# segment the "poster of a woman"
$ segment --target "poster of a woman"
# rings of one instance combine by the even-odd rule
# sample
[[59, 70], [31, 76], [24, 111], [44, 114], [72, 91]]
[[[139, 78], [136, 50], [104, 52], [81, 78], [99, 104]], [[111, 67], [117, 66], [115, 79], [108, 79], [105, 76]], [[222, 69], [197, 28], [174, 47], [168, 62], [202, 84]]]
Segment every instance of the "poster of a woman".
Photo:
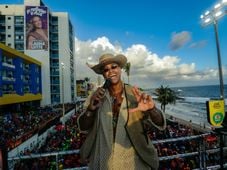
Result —
[[48, 25], [47, 18], [48, 14], [47, 9], [46, 7], [40, 7], [42, 6], [37, 7], [31, 6], [27, 6], [26, 9], [26, 49], [29, 50], [47, 50], [48, 48]]

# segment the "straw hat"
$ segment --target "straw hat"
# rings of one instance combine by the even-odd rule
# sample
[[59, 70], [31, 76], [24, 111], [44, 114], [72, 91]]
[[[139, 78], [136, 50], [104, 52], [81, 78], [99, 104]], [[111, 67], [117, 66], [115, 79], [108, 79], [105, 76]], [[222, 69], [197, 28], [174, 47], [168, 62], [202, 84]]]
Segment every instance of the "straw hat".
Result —
[[123, 68], [127, 61], [127, 59], [124, 55], [120, 54], [119, 54], [115, 56], [112, 54], [106, 53], [108, 54], [105, 54], [101, 55], [99, 59], [99, 63], [95, 65], [92, 65], [87, 63], [88, 67], [90, 67], [95, 73], [99, 74], [103, 74], [103, 67], [108, 64], [112, 63], [116, 63], [122, 68]]

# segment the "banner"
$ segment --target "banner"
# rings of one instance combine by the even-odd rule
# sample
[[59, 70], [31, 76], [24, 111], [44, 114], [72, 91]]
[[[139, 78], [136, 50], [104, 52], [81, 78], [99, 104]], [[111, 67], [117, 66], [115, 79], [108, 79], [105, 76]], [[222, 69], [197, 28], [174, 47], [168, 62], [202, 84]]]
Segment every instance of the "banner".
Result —
[[224, 105], [224, 100], [211, 100], [206, 102], [207, 108], [207, 118], [209, 123], [214, 126], [221, 126], [222, 123], [225, 116], [225, 112], [224, 108], [225, 104]]
[[47, 7], [39, 6], [26, 6], [25, 9], [25, 13], [26, 33], [26, 49], [29, 50], [48, 50], [48, 41], [49, 43], [48, 34], [48, 11]]

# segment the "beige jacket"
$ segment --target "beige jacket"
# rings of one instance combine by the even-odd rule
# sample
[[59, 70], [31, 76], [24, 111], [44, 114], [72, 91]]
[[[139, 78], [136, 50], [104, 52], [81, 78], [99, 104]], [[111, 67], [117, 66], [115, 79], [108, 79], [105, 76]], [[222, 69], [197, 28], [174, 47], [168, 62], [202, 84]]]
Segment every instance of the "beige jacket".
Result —
[[[125, 85], [124, 95], [124, 99], [120, 110], [120, 114], [125, 115], [123, 114], [127, 115], [124, 127], [130, 142], [139, 158], [152, 169], [156, 170], [157, 169], [158, 169], [159, 164], [159, 160], [157, 154], [157, 152], [151, 141], [147, 137], [144, 133], [141, 119], [142, 120], [144, 116], [144, 113], [140, 112], [139, 111], [132, 114], [128, 114], [128, 108], [134, 108], [137, 106], [137, 102], [133, 94], [132, 93], [132, 87], [128, 85]], [[111, 109], [110, 96], [107, 94], [102, 106], [100, 107], [96, 118], [92, 129], [89, 130], [87, 137], [83, 145], [80, 150], [80, 152], [82, 160], [84, 160], [89, 159], [89, 158], [91, 154], [94, 149], [97, 138], [97, 129], [100, 125], [100, 117], [99, 115], [107, 112], [111, 112], [112, 108]], [[161, 130], [165, 129], [166, 124], [164, 115], [161, 112], [162, 111], [155, 109], [163, 115], [163, 120], [164, 124], [160, 127], [156, 125], [150, 120], [150, 124], [156, 127]]]

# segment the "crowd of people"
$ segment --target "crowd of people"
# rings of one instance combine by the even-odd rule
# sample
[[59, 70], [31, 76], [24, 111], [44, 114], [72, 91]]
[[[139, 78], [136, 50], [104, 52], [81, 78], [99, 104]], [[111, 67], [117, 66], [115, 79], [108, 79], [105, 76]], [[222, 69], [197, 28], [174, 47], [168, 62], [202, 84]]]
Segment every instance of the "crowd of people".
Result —
[[[201, 165], [201, 158], [205, 161], [206, 166], [213, 166], [217, 164], [220, 160], [219, 153], [215, 152], [216, 153], [205, 153], [202, 146], [203, 144], [206, 150], [214, 149], [219, 147], [218, 142], [218, 137], [214, 134], [210, 134], [203, 136], [201, 132], [192, 128], [190, 124], [186, 125], [180, 124], [177, 122], [169, 121], [165, 132], [156, 131], [155, 129], [150, 130], [148, 134], [149, 134], [150, 138], [163, 141], [155, 143], [155, 146], [158, 152], [159, 158], [163, 158], [176, 155], [181, 155], [168, 160], [164, 159], [160, 159], [160, 165], [159, 169], [162, 170], [176, 170], [174, 169], [184, 170], [199, 169]], [[182, 139], [180, 140], [168, 141], [168, 139], [176, 139], [178, 138]], [[199, 153], [194, 155], [187, 155], [187, 153]], [[196, 137], [191, 139], [187, 138], [191, 136]], [[203, 153], [202, 157], [199, 156], [200, 153]], [[167, 141], [164, 140], [167, 139]]]
[[[185, 140], [181, 140], [173, 142], [165, 142], [166, 139], [176, 138], [183, 138], [183, 137], [200, 135], [202, 133], [189, 126], [180, 124], [177, 122], [167, 121], [167, 127], [165, 131], [161, 131], [154, 129], [147, 129], [146, 133], [152, 141], [162, 141], [154, 144], [158, 152], [159, 159], [164, 157], [195, 152], [199, 152], [200, 144], [197, 139]], [[54, 130], [49, 133], [44, 143], [41, 147], [37, 145], [33, 150], [26, 150], [20, 155], [28, 155], [32, 153], [37, 154], [73, 150], [79, 150], [86, 137], [85, 135], [79, 132], [77, 124], [77, 119], [81, 112], [80, 108], [76, 113], [71, 116], [65, 123], [58, 122], [55, 126]], [[2, 125], [4, 133], [1, 133], [6, 140], [10, 149], [12, 149], [10, 143], [11, 140], [15, 140], [16, 135], [16, 140], [20, 139], [29, 132], [33, 132], [41, 124], [57, 115], [61, 114], [58, 109], [60, 106], [51, 108], [50, 107], [40, 108], [36, 111], [31, 111], [24, 114], [7, 114]], [[58, 162], [56, 162], [56, 157], [52, 156], [29, 159], [24, 159], [17, 162], [14, 167], [15, 170], [38, 169], [56, 169], [56, 165], [60, 169], [66, 168], [85, 167], [87, 164], [81, 163], [79, 153], [72, 154], [58, 155]], [[201, 159], [198, 154], [194, 156], [182, 156], [171, 159], [160, 159], [160, 170], [178, 169], [186, 170], [199, 168]], [[203, 140], [207, 149], [218, 148], [218, 137], [214, 134], [199, 139]], [[207, 166], [214, 166], [219, 160], [218, 153], [208, 153], [204, 155], [205, 157]], [[66, 110], [69, 110], [76, 105], [66, 105]], [[17, 133], [19, 129], [20, 133]]]
[[[9, 151], [18, 146], [22, 143], [28, 139], [33, 135], [39, 131], [42, 131], [45, 126], [47, 123], [56, 118], [60, 118], [62, 114], [61, 105], [57, 105], [53, 106], [50, 106], [42, 107], [30, 110], [24, 110], [21, 112], [10, 112], [4, 113], [1, 117], [0, 132], [0, 143], [4, 143], [4, 145], [8, 148], [8, 152]], [[66, 111], [71, 110], [75, 106], [72, 104], [65, 104]]]
[[[78, 130], [77, 123], [77, 119], [80, 113], [80, 111], [78, 111], [69, 118], [64, 124], [60, 122], [56, 124], [54, 130], [49, 132], [46, 139], [44, 144], [40, 147], [38, 145], [32, 150], [27, 150], [23, 153], [20, 155], [28, 155], [32, 153], [38, 154], [41, 153], [47, 153], [63, 151], [72, 150], [79, 150], [82, 144], [86, 137], [85, 135], [80, 133]], [[59, 155], [59, 160], [56, 164], [56, 158], [52, 156], [48, 157], [40, 158], [36, 159], [36, 158], [29, 160], [22, 160], [18, 162], [15, 166], [14, 170], [31, 169], [55, 169], [57, 165], [60, 169], [64, 167], [65, 168], [69, 168], [86, 166], [87, 165], [80, 163], [80, 158], [78, 153], [74, 153], [76, 154]]]

